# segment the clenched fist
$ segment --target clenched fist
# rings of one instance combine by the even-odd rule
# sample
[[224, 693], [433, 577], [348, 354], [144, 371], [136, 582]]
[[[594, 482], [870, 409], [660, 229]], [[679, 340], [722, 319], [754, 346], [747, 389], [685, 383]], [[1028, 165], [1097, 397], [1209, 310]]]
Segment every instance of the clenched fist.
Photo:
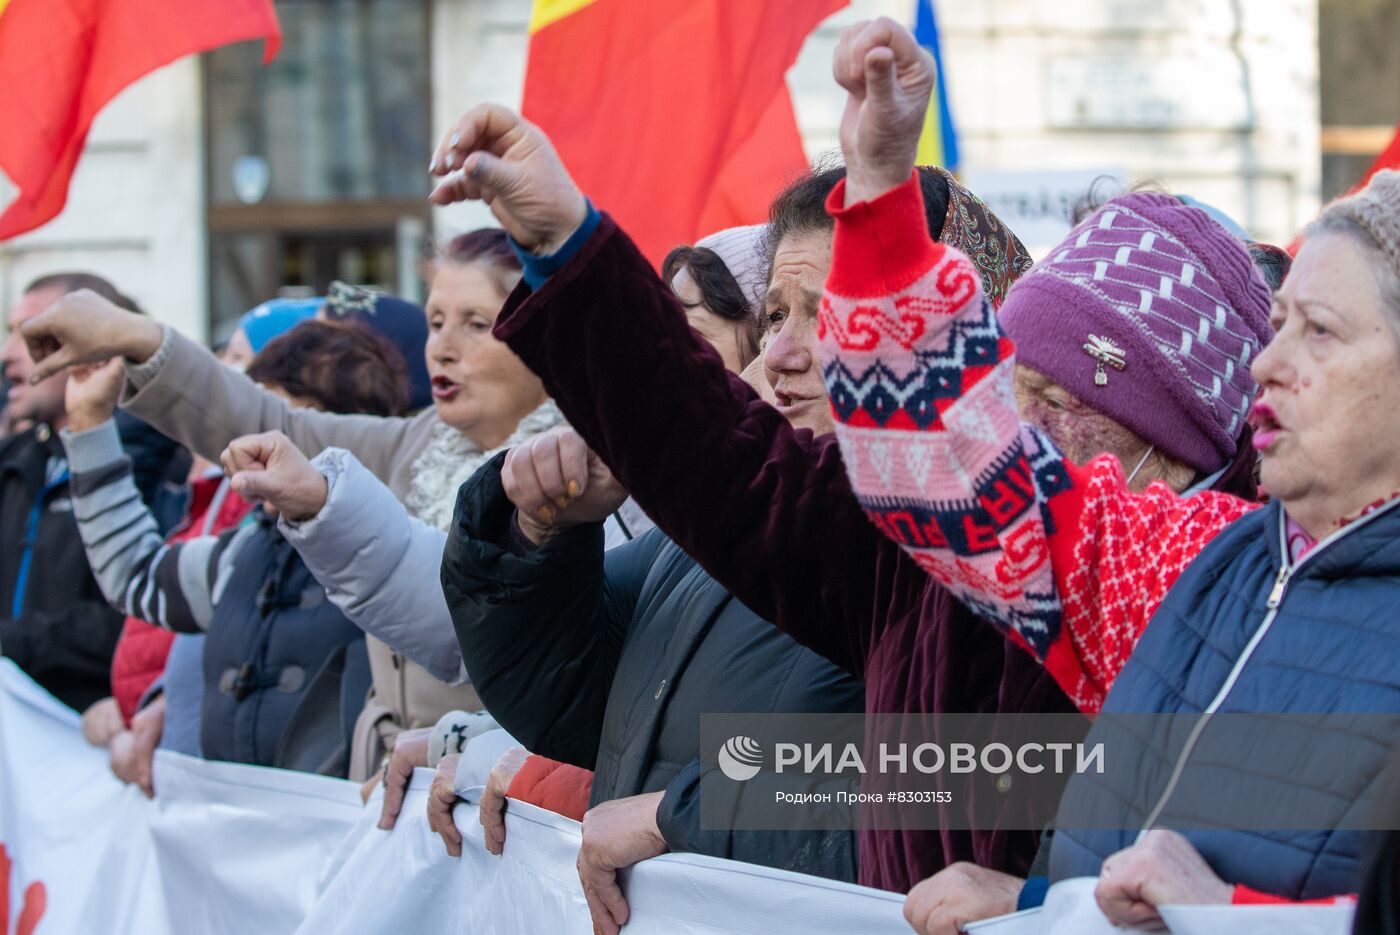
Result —
[[1182, 835], [1174, 831], [1155, 829], [1146, 834], [1139, 843], [1113, 854], [1103, 863], [1095, 897], [1102, 911], [1115, 925], [1160, 928], [1164, 924], [1156, 908], [1162, 905], [1230, 904], [1234, 888], [1218, 877], [1194, 846]]
[[562, 426], [541, 434], [510, 450], [502, 468], [501, 478], [505, 492], [516, 508], [520, 530], [538, 544], [565, 527], [604, 520], [625, 502], [627, 494], [605, 465], [572, 428]]
[[543, 130], [503, 106], [488, 104], [473, 108], [450, 128], [435, 153], [430, 167], [432, 174], [445, 177], [430, 195], [431, 202], [442, 206], [465, 200], [484, 201], [507, 232], [521, 245], [543, 256], [557, 251], [582, 224], [587, 214], [587, 203]]
[[902, 25], [884, 17], [855, 24], [842, 32], [832, 64], [836, 82], [849, 93], [840, 128], [840, 140], [847, 166], [846, 205], [872, 199], [904, 183], [913, 172], [919, 139], [925, 121], [936, 74], [933, 58]]
[[905, 899], [904, 914], [912, 929], [920, 935], [957, 935], [969, 923], [1016, 911], [1019, 894], [1025, 880], [966, 862], [957, 862], [913, 887]]
[[327, 480], [283, 433], [274, 431], [240, 438], [230, 443], [221, 456], [221, 464], [234, 490], [246, 499], [260, 499], [289, 522], [305, 522], [315, 517], [325, 505], [328, 495]]

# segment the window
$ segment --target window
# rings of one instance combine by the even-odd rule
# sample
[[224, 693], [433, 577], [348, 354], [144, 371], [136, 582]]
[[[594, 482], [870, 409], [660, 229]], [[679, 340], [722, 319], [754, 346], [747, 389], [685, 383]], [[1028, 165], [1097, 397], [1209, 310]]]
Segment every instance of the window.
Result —
[[429, 13], [427, 0], [279, 0], [277, 8], [285, 36], [278, 58], [267, 68], [261, 67], [262, 43], [245, 43], [216, 50], [204, 56], [205, 92], [211, 331], [223, 338], [241, 312], [276, 294], [323, 294], [333, 278], [418, 297], [412, 266], [427, 221], [430, 92]]
[[1322, 0], [1319, 10], [1319, 36], [1324, 202], [1338, 196], [1354, 186], [1395, 133], [1400, 114], [1400, 0]]

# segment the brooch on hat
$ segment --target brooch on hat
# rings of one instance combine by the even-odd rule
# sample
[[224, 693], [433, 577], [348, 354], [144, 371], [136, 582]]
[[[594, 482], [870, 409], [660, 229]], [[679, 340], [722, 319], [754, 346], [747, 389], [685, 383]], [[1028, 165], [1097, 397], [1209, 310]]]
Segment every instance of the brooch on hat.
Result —
[[1112, 367], [1118, 370], [1126, 369], [1125, 351], [1110, 339], [1089, 334], [1089, 341], [1083, 345], [1083, 350], [1096, 360], [1097, 364], [1094, 381], [1097, 386], [1106, 386], [1108, 381], [1106, 367]]

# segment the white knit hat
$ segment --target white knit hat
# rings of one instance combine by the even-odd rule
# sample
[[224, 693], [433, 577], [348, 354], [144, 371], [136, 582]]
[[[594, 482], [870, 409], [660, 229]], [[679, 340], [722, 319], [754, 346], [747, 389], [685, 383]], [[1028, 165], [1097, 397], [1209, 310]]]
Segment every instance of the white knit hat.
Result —
[[1374, 175], [1366, 187], [1356, 194], [1336, 201], [1325, 210], [1324, 215], [1342, 214], [1366, 230], [1390, 259], [1396, 272], [1400, 275], [1400, 170], [1382, 170]]
[[767, 279], [767, 266], [762, 248], [768, 225], [760, 224], [726, 229], [707, 236], [696, 243], [695, 247], [711, 250], [721, 259], [738, 284], [745, 299], [752, 307], [758, 307]]

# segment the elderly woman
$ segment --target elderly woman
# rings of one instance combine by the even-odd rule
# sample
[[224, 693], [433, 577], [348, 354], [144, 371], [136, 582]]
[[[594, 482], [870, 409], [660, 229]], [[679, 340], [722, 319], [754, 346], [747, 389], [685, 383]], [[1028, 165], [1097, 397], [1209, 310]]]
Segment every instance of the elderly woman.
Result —
[[[309, 462], [283, 434], [274, 433], [235, 440], [223, 457], [239, 489], [275, 505], [282, 513], [281, 529], [337, 604], [359, 625], [441, 679], [451, 681], [463, 674], [461, 649], [440, 588], [423, 588], [423, 569], [439, 564], [448, 533], [408, 515], [389, 491], [347, 451], [330, 447]], [[686, 297], [688, 320], [723, 354], [732, 355], [735, 367], [745, 367], [753, 353], [753, 314], [744, 294], [754, 294], [759, 269], [761, 226], [720, 231], [692, 247], [677, 248], [666, 260], [676, 290]], [[381, 828], [395, 825], [413, 768], [436, 765], [442, 757], [461, 752], [470, 738], [496, 725], [484, 712], [451, 711], [433, 726], [400, 735], [387, 771]], [[645, 533], [653, 524], [624, 497], [605, 516], [603, 548], [610, 549]], [[356, 311], [365, 301], [384, 302], [335, 283], [327, 305], [342, 315]], [[366, 320], [382, 327], [384, 315], [378, 307]]]
[[[754, 611], [865, 681], [867, 712], [1060, 712], [1069, 707], [1030, 658], [999, 638], [895, 546], [873, 534], [854, 503], [832, 438], [797, 434], [696, 349], [660, 283], [646, 274], [634, 249], [608, 219], [593, 213], [537, 130], [500, 109], [485, 107], [468, 114], [458, 126], [462, 148], [440, 150], [439, 171], [466, 170], [442, 183], [434, 197], [440, 201], [490, 195], [497, 214], [552, 275], [536, 277], [534, 294], [513, 296], [497, 329], [543, 378], [574, 424], [663, 528]], [[1105, 429], [1116, 425], [1119, 448], [1143, 463], [1135, 483], [1163, 477], [1182, 488], [1227, 483], [1252, 493], [1242, 426], [1222, 439], [1219, 460], [1170, 447], [1173, 435], [1213, 432], [1213, 411], [1157, 408], [1121, 427], [1122, 410], [1096, 411], [1047, 383], [1026, 388], [1029, 401], [1057, 414], [1056, 421], [1092, 455], [1114, 444]], [[770, 326], [768, 361], [784, 361], [772, 384], [779, 413], [827, 402], [799, 375], [817, 372], [801, 332], [818, 333], [818, 300], [832, 262], [832, 221], [821, 200], [813, 201], [807, 224], [774, 234], [773, 284], [764, 299]], [[1024, 874], [1036, 840], [1010, 817], [996, 829], [869, 832], [862, 837], [861, 881], [900, 891], [958, 860]], [[947, 210], [926, 203], [903, 219], [923, 222], [935, 240], [962, 244], [973, 256], [982, 287], [995, 305], [1027, 263], [1013, 237], [967, 193], [921, 169], [918, 182], [924, 197], [947, 198]], [[1221, 275], [1238, 297], [1221, 310], [1236, 329], [1259, 335], [1268, 296], [1246, 261]], [[899, 386], [885, 401], [917, 397], [928, 416], [956, 397], [956, 387], [936, 374], [924, 384]], [[665, 350], [664, 365], [644, 384], [614, 364], [619, 346]], [[980, 889], [1014, 905], [1020, 883], [1001, 878]], [[869, 250], [874, 255], [902, 255], [901, 239], [888, 237]], [[912, 311], [898, 324], [883, 326], [894, 338], [909, 340]], [[506, 186], [530, 191], [529, 201], [502, 195]], [[1181, 393], [1167, 375], [1159, 383], [1161, 393]], [[872, 320], [861, 335], [868, 342], [880, 334]], [[1243, 471], [1220, 470], [1239, 461]]]
[[[1313, 226], [1271, 311], [1277, 337], [1259, 354], [1237, 339], [1236, 354], [1182, 361], [1205, 379], [1203, 398], [1220, 409], [1222, 426], [1250, 414], [1271, 503], [1266, 507], [1212, 492], [1185, 499], [1161, 484], [1134, 492], [1115, 457], [1070, 464], [1046, 435], [1017, 421], [1012, 386], [1017, 346], [1003, 337], [990, 356], [971, 357], [951, 336], [998, 327], [966, 258], [929, 241], [908, 217], [919, 210], [911, 166], [930, 66], [907, 34], [886, 22], [851, 35], [836, 70], [850, 94], [848, 156], [862, 168], [832, 200], [840, 244], [826, 292], [827, 370], [853, 488], [878, 526], [936, 578], [977, 605], [1044, 665], [1087, 712], [1392, 712], [1400, 709], [1393, 607], [1400, 594], [1400, 500], [1400, 173], [1380, 173], [1362, 193], [1331, 206]], [[1161, 903], [1227, 901], [1243, 887], [1306, 900], [1354, 891], [1358, 884], [1359, 832], [1345, 830], [1346, 813], [1375, 789], [1394, 737], [1373, 736], [1369, 752], [1304, 776], [1269, 758], [1226, 765], [1192, 759], [1209, 733], [1203, 719], [1164, 765], [1172, 778], [1144, 810], [1143, 832], [1060, 829], [1049, 858], [1052, 878], [1101, 872], [1099, 903], [1116, 922], [1153, 923]], [[1191, 290], [1202, 264], [1163, 261], [1167, 249], [1137, 230], [1142, 214], [1125, 211], [1072, 234], [1076, 248], [1126, 234], [1114, 258], [1091, 262], [1059, 286], [1031, 274], [1013, 291], [1001, 314], [1099, 299], [1098, 279], [1151, 275], [1134, 304], [1141, 315], [1175, 292]], [[1172, 795], [1200, 783], [1283, 802], [1316, 831], [1188, 830], [1183, 835], [1151, 828], [1202, 817]], [[892, 414], [880, 425], [861, 418], [886, 381], [902, 381], [933, 366], [959, 380], [961, 393], [936, 421], [917, 423]], [[1083, 367], [1102, 391], [1136, 396], [1134, 373], [1156, 366], [1152, 349], [1110, 332], [1087, 336]], [[910, 304], [925, 309], [914, 341], [862, 340], [854, 330]], [[877, 445], [896, 463], [915, 445], [937, 464], [959, 464], [958, 474], [935, 473], [923, 481], [903, 470], [881, 477], [870, 460]], [[979, 502], [980, 484], [1005, 476], [1030, 481], [1032, 494], [993, 513]], [[1221, 324], [1208, 304], [1178, 323], [1170, 354]], [[1256, 403], [1210, 380], [1233, 365], [1249, 365], [1262, 390]], [[1067, 804], [1114, 793], [1077, 776], [1066, 793]], [[951, 524], [981, 531], [975, 542], [937, 534]], [[898, 255], [870, 250], [893, 239], [905, 245]], [[878, 378], [860, 387], [849, 376], [873, 370]], [[938, 518], [932, 526], [903, 521], [905, 516]], [[1119, 308], [1125, 332], [1133, 312]]]
[[[770, 228], [771, 282], [764, 296], [766, 384], [774, 391], [774, 407], [763, 403], [690, 328], [673, 294], [610, 220], [591, 212], [539, 131], [501, 108], [473, 110], [459, 125], [461, 149], [440, 151], [439, 172], [459, 168], [468, 153], [467, 171], [443, 183], [433, 197], [440, 201], [490, 194], [493, 210], [526, 250], [532, 292], [513, 295], [498, 329], [561, 396], [578, 431], [672, 540], [748, 608], [864, 683], [867, 712], [1073, 711], [1050, 677], [874, 532], [851, 497], [833, 436], [796, 430], [791, 420], [805, 411], [828, 409], [814, 348], [819, 298], [832, 253], [832, 224], [822, 202], [843, 171], [827, 173], [827, 187], [810, 193], [790, 224]], [[860, 881], [899, 892], [957, 860], [978, 860], [1001, 870], [1025, 872], [1035, 854], [1037, 834], [1008, 826], [984, 830], [868, 830], [860, 834]], [[975, 254], [986, 292], [999, 298], [1030, 263], [1019, 243], [984, 206], [946, 173], [930, 169], [919, 176], [928, 200], [919, 217], [927, 232], [961, 244]], [[528, 204], [497, 188], [517, 184], [528, 193]]]
[[[607, 516], [626, 495], [571, 429], [545, 434], [514, 450], [464, 484], [443, 562], [443, 581], [470, 676], [492, 714], [529, 749], [594, 774], [560, 765], [548, 777], [536, 762], [526, 767], [524, 776], [558, 788], [571, 779], [573, 796], [538, 799], [584, 821], [578, 867], [597, 930], [615, 933], [628, 908], [616, 883], [617, 869], [670, 850], [714, 855], [853, 882], [856, 874], [855, 838], [848, 830], [765, 832], [710, 830], [702, 824], [700, 802], [705, 795], [724, 794], [731, 780], [700, 763], [699, 717], [717, 712], [859, 713], [864, 687], [834, 664], [796, 643], [735, 599], [675, 543], [656, 530], [604, 555], [596, 520]], [[684, 256], [692, 273], [701, 269], [696, 294], [688, 295], [689, 277], [670, 277], [693, 322], [696, 304], [720, 304], [728, 290], [741, 302], [738, 280], [707, 267], [697, 249], [673, 255], [663, 270], [674, 273], [674, 257]], [[830, 174], [802, 177], [773, 201], [772, 224], [788, 229], [810, 203], [834, 185]], [[563, 472], [588, 480], [566, 506], [539, 513], [535, 496], [542, 482]], [[752, 312], [741, 319], [742, 330], [708, 335], [707, 341], [733, 373], [748, 365], [747, 352], [730, 353], [735, 338], [753, 339]], [[793, 425], [810, 433], [831, 432], [829, 409], [815, 405], [793, 409]], [[751, 270], [765, 267], [761, 228], [742, 231], [747, 247], [735, 251]], [[820, 393], [815, 333], [808, 330], [806, 385]], [[488, 828], [501, 828], [483, 797], [483, 819]], [[773, 367], [780, 366], [781, 342], [769, 342]], [[446, 836], [456, 836], [449, 821], [435, 821]]]
[[[369, 475], [379, 479], [415, 518], [443, 530], [450, 520], [456, 488], [490, 455], [562, 422], [539, 381], [490, 330], [505, 298], [521, 277], [520, 265], [500, 230], [480, 230], [450, 240], [431, 267], [426, 358], [434, 406], [408, 418], [357, 417], [290, 408], [283, 400], [220, 364], [198, 345], [147, 319], [124, 313], [94, 296], [70, 296], [51, 310], [29, 335], [42, 352], [61, 347], [46, 363], [49, 372], [74, 363], [124, 356], [127, 376], [124, 405], [207, 458], [216, 459], [232, 439], [260, 432], [281, 431], [301, 450], [313, 455], [332, 445], [347, 450]], [[448, 710], [481, 708], [469, 684], [448, 685], [454, 666], [436, 678], [377, 639], [369, 640], [375, 688], [359, 725], [350, 776], [363, 780], [379, 769], [385, 747], [402, 729], [432, 726]], [[436, 567], [437, 555], [422, 559], [424, 567]]]

